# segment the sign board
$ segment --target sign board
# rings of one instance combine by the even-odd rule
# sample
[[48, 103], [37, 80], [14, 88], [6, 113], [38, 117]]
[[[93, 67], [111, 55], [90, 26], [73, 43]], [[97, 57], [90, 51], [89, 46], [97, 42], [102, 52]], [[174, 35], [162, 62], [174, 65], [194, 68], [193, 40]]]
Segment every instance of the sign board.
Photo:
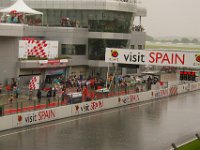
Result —
[[72, 115], [75, 115], [87, 113], [101, 110], [104, 107], [103, 100], [95, 100], [97, 101], [92, 101], [88, 102], [80, 103], [72, 105]]
[[180, 80], [193, 81], [195, 81], [196, 77], [196, 72], [192, 71], [180, 71]]
[[33, 76], [30, 81], [29, 84], [29, 90], [34, 90], [39, 89], [40, 77], [41, 76]]
[[138, 50], [124, 49], [106, 48], [105, 60], [106, 62], [115, 63], [131, 64], [148, 65], [164, 66], [183, 67], [188, 67], [199, 68], [200, 66], [200, 53], [192, 51], [167, 51], [161, 50], [163, 51], [149, 50]]
[[19, 53], [18, 58], [26, 58], [30, 57], [45, 58], [53, 58], [58, 57], [58, 41], [54, 41], [38, 40], [19, 40]]
[[13, 118], [13, 125], [16, 126], [25, 126], [33, 124], [35, 124], [48, 121], [56, 119], [57, 117], [55, 109], [48, 109], [44, 110], [36, 111], [24, 113], [19, 114]]
[[39, 64], [58, 64], [67, 63], [70, 61], [67, 59], [53, 59], [51, 60], [39, 60]]

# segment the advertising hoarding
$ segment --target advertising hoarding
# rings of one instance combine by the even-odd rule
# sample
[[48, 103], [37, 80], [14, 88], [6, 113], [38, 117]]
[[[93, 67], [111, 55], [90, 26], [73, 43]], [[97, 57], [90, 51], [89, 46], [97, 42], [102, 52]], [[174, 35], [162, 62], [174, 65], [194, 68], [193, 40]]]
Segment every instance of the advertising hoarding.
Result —
[[19, 40], [19, 49], [18, 58], [26, 58], [30, 57], [45, 58], [53, 58], [58, 57], [58, 41], [54, 41], [38, 40]]
[[189, 67], [196, 68], [200, 67], [200, 53], [192, 51], [169, 51], [163, 50], [159, 51], [153, 50], [140, 50], [122, 49], [110, 48], [106, 48], [105, 61], [108, 62], [113, 63], [132, 64], [147, 65], [164, 66], [183, 67]]

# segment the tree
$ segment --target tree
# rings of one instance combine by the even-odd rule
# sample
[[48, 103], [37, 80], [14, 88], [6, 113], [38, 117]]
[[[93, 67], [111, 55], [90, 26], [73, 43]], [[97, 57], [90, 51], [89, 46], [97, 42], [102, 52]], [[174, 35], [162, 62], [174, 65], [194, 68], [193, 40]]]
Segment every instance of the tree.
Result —
[[178, 43], [181, 42], [177, 39], [175, 39], [171, 42], [176, 43]]
[[154, 38], [152, 36], [146, 35], [146, 40], [149, 41], [154, 41]]
[[195, 38], [190, 42], [197, 44], [199, 42], [197, 38]]
[[181, 41], [183, 43], [190, 43], [191, 41], [187, 38], [182, 38]]

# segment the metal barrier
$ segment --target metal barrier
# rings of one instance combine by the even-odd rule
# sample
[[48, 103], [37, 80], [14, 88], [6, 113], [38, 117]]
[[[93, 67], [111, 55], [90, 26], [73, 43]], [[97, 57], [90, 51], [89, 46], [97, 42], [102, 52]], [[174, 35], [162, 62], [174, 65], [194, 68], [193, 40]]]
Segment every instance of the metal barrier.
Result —
[[[28, 97], [27, 100], [21, 100], [19, 99], [14, 102], [5, 104], [1, 106], [0, 107], [0, 116], [7, 115], [31, 111], [39, 110], [49, 108], [58, 107], [62, 105], [67, 105], [71, 104], [70, 100], [69, 99], [65, 99], [62, 101], [61, 99], [57, 98], [51, 98], [50, 100], [45, 97], [43, 97], [39, 103], [38, 100], [34, 99], [35, 100], [28, 100]], [[90, 100], [96, 100], [111, 97], [128, 94], [136, 93], [136, 91], [135, 86], [127, 86], [129, 87], [124, 87], [114, 88], [108, 92], [104, 93], [98, 93], [94, 91], [96, 90], [89, 90], [88, 93], [89, 93], [86, 97], [82, 97], [82, 102]], [[89, 100], [88, 98], [89, 96]]]

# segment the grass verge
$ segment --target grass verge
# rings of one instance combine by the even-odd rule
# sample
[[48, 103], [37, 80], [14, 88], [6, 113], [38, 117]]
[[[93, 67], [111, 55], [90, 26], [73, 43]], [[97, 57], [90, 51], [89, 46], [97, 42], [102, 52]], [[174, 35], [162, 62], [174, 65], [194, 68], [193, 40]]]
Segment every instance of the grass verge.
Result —
[[193, 141], [189, 143], [178, 148], [178, 150], [200, 150], [200, 141], [198, 140], [194, 140], [196, 141]]

